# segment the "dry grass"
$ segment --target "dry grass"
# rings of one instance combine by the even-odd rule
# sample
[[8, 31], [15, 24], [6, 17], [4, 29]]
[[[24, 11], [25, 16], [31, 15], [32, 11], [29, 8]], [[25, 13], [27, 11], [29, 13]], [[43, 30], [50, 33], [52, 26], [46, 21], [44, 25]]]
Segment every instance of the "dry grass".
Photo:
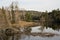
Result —
[[32, 26], [36, 24], [35, 22], [29, 22], [23, 21], [19, 21], [19, 25], [22, 27], [28, 27]]

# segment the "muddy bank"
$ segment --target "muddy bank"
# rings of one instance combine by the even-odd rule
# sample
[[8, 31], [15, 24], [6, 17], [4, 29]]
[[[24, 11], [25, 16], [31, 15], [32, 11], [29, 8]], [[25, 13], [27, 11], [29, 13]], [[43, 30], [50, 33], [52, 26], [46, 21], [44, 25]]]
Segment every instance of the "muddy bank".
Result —
[[[60, 36], [60, 34], [48, 33], [27, 33], [29, 34], [24, 34], [26, 35], [38, 36], [45, 37], [49, 37]], [[25, 33], [21, 33], [23, 34]]]
[[31, 35], [36, 36], [48, 37], [59, 36], [59, 34], [47, 33], [31, 33]]

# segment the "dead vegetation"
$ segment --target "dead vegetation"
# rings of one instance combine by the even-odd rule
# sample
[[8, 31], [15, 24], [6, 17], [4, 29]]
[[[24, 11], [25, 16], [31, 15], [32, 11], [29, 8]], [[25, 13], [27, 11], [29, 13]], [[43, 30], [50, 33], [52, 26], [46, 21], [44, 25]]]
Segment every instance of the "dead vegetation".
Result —
[[19, 26], [22, 27], [28, 27], [37, 26], [38, 24], [39, 23], [32, 22], [20, 21], [19, 22]]

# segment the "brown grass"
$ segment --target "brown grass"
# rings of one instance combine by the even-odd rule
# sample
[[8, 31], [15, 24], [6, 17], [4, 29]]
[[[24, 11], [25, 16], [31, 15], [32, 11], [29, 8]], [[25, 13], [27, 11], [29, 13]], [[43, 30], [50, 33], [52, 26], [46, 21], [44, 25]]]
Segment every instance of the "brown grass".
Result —
[[22, 27], [32, 26], [35, 25], [35, 22], [29, 22], [23, 21], [19, 21], [19, 25]]

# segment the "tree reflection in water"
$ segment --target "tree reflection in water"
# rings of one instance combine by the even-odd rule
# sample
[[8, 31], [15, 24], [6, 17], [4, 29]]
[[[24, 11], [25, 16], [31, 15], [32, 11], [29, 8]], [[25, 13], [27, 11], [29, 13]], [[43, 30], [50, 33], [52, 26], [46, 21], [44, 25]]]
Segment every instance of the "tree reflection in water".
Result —
[[[6, 31], [4, 31], [2, 30], [0, 31], [0, 40], [25, 40], [26, 39], [26, 40], [30, 40], [32, 38], [32, 39], [37, 36], [39, 36], [39, 37], [53, 37], [58, 34], [53, 34], [53, 33], [31, 33], [32, 30], [30, 28], [25, 28], [24, 32], [22, 32], [20, 33], [20, 32], [18, 32], [17, 33], [13, 31], [12, 29], [6, 29]], [[33, 37], [33, 38], [32, 37]]]

